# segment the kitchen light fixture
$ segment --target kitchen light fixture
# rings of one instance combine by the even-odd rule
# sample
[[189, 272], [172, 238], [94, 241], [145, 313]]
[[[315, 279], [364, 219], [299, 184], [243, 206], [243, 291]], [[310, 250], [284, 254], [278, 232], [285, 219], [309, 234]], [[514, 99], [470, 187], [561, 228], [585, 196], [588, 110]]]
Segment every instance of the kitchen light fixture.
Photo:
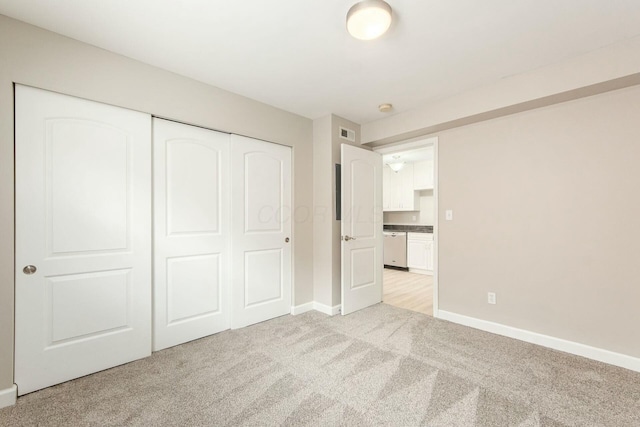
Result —
[[385, 33], [391, 25], [392, 15], [392, 10], [389, 4], [382, 0], [362, 0], [351, 7], [347, 14], [347, 28], [349, 33], [355, 38], [362, 40], [371, 40], [379, 37]]
[[398, 172], [404, 167], [404, 162], [398, 162], [396, 163], [391, 163], [387, 165], [393, 170], [393, 171], [397, 173]]
[[387, 167], [388, 166], [396, 173], [400, 171], [404, 166], [404, 162], [403, 161], [399, 161], [400, 157], [399, 155], [394, 155], [393, 157], [392, 155], [393, 161], [393, 163], [387, 163]]

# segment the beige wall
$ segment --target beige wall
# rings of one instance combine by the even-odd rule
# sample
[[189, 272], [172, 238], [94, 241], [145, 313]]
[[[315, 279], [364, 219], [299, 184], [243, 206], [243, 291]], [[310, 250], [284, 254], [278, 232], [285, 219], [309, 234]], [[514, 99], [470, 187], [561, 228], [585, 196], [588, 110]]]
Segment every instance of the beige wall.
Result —
[[[330, 115], [314, 120], [314, 140], [313, 144], [314, 166], [314, 301], [332, 307], [341, 304], [341, 240], [340, 221], [335, 220], [335, 164], [341, 164], [341, 144], [346, 143], [362, 148], [369, 149], [360, 145], [360, 125], [334, 115]], [[354, 130], [356, 134], [354, 144], [339, 137], [339, 126]]]
[[310, 120], [234, 94], [206, 85], [5, 17], [0, 15], [0, 233], [0, 361], [0, 391], [13, 385], [14, 256], [13, 199], [13, 83], [20, 83], [150, 113], [158, 116], [287, 145], [293, 147], [294, 193], [296, 216], [294, 224], [294, 304], [301, 304], [313, 300], [313, 276], [312, 272], [313, 236], [311, 209], [312, 205], [312, 124]]
[[[640, 181], [640, 87], [636, 86], [439, 133], [439, 309], [564, 339], [640, 358], [640, 342], [638, 331], [640, 324], [640, 201], [638, 189]], [[487, 305], [487, 291], [497, 292], [497, 305]], [[444, 211], [454, 210], [454, 221], [444, 221]]]
[[435, 100], [418, 109], [391, 115], [362, 125], [362, 143], [388, 143], [405, 140], [465, 125], [557, 103], [631, 85], [640, 83], [640, 34], [635, 37], [613, 44], [528, 72], [506, 77], [494, 83], [457, 94], [451, 97]]
[[332, 116], [328, 115], [313, 121], [313, 202], [314, 206], [313, 239], [314, 250], [313, 255], [314, 301], [327, 306], [332, 306], [333, 258], [332, 249], [334, 213], [332, 211], [333, 205], [334, 189], [328, 184], [333, 183], [334, 175], [332, 164], [332, 148], [331, 128]]

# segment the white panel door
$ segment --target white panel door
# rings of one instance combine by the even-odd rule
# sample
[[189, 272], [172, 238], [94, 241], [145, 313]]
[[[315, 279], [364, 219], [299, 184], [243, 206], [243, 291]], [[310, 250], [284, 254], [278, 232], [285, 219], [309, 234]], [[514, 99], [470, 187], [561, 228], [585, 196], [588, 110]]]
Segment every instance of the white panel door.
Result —
[[341, 150], [342, 174], [341, 188], [342, 198], [341, 203], [342, 255], [341, 284], [342, 314], [345, 315], [380, 302], [382, 297], [383, 247], [382, 177], [382, 157], [377, 153], [348, 145], [342, 144]]
[[232, 328], [238, 328], [290, 313], [291, 307], [291, 279], [292, 275], [291, 254], [292, 239], [291, 230], [291, 148], [235, 135], [231, 135], [232, 199], [232, 294]]
[[228, 169], [229, 135], [192, 126], [154, 118], [154, 351], [216, 333], [229, 328], [228, 277], [229, 195], [230, 189]]
[[150, 355], [151, 351], [151, 117], [145, 114], [23, 86], [16, 86], [15, 118], [16, 198], [16, 296], [15, 377], [20, 395]]

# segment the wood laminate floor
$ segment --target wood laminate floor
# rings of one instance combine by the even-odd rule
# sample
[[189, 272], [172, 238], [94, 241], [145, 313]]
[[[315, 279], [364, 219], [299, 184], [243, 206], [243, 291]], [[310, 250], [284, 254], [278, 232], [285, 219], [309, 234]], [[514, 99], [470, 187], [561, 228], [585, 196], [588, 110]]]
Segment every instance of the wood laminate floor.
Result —
[[419, 274], [398, 270], [388, 268], [384, 268], [383, 281], [383, 302], [390, 305], [427, 314], [433, 316], [433, 276]]

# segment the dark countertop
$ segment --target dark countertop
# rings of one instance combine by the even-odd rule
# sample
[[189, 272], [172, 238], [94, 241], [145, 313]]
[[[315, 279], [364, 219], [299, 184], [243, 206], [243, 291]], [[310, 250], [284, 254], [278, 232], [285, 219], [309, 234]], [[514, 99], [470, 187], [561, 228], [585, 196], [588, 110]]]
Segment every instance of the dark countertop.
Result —
[[385, 231], [395, 231], [414, 232], [429, 233], [433, 233], [433, 226], [425, 225], [408, 225], [388, 224], [384, 224], [383, 229]]

